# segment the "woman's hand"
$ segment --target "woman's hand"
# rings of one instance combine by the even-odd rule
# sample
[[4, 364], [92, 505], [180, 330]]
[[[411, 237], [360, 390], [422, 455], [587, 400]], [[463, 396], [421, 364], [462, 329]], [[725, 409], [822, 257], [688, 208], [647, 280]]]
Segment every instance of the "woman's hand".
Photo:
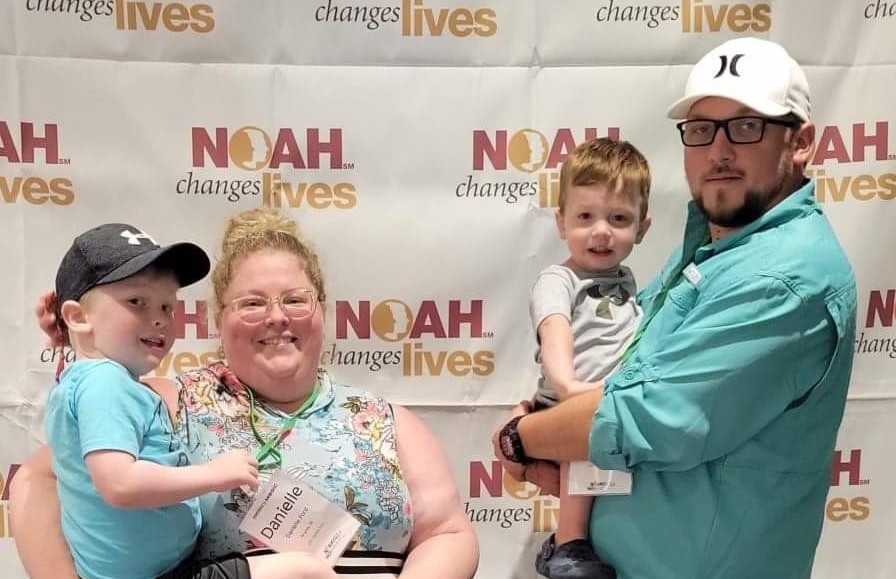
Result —
[[55, 312], [57, 311], [57, 299], [54, 291], [51, 290], [41, 295], [35, 305], [34, 312], [41, 330], [48, 336], [48, 346], [55, 348], [61, 348], [64, 344], [63, 336], [58, 326]]
[[49, 448], [45, 446], [38, 450], [21, 466], [10, 484], [10, 521], [15, 530], [15, 544], [23, 566], [31, 579], [78, 579], [68, 547], [61, 530], [60, 510], [55, 479], [51, 466], [51, 454]]

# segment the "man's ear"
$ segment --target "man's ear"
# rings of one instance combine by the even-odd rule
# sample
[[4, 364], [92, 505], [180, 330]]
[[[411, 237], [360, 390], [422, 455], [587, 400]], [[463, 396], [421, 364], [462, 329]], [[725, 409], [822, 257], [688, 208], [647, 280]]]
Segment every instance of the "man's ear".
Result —
[[652, 221], [651, 215], [647, 214], [641, 221], [638, 232], [636, 236], [635, 243], [637, 244], [641, 242], [649, 229], [651, 225]]
[[807, 122], [795, 130], [793, 139], [794, 145], [793, 158], [794, 156], [794, 164], [807, 167], [811, 161], [815, 147], [815, 135], [816, 131], [815, 126], [812, 122]]
[[88, 332], [92, 329], [87, 318], [86, 311], [81, 303], [73, 300], [67, 300], [62, 305], [60, 310], [62, 319], [69, 330], [75, 333], [83, 333]]

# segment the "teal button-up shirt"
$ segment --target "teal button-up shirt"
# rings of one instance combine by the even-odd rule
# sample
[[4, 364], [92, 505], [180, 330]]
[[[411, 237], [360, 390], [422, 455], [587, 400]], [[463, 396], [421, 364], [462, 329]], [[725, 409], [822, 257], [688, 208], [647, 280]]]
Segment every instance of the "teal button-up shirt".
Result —
[[590, 534], [598, 555], [617, 569], [619, 579], [808, 579], [822, 525], [833, 449], [843, 412], [852, 365], [857, 291], [853, 271], [814, 195], [814, 184], [807, 183], [755, 222], [717, 242], [706, 244], [709, 223], [692, 202], [683, 242], [656, 279], [639, 295], [648, 323], [638, 345], [624, 366], [609, 378], [590, 433], [590, 461], [605, 469], [631, 469], [634, 484], [632, 495], [600, 497], [593, 505]]

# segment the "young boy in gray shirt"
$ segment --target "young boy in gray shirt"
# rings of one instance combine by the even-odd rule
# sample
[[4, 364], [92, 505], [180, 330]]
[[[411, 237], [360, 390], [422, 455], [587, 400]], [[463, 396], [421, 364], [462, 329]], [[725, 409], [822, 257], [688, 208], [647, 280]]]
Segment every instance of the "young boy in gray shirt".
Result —
[[[635, 147], [626, 142], [602, 138], [581, 143], [561, 166], [559, 202], [555, 216], [559, 237], [566, 242], [570, 255], [562, 264], [548, 266], [537, 276], [530, 290], [529, 307], [539, 346], [535, 357], [542, 367], [534, 402], [535, 409], [550, 407], [560, 401], [594, 388], [619, 365], [639, 326], [642, 312], [636, 301], [636, 284], [631, 270], [621, 264], [649, 229], [650, 218], [647, 214], [650, 184], [648, 162]], [[560, 510], [557, 532], [546, 541], [536, 559], [536, 571], [551, 579], [611, 579], [616, 573], [597, 557], [586, 538], [592, 498], [568, 494], [569, 463], [562, 463], [561, 468]]]

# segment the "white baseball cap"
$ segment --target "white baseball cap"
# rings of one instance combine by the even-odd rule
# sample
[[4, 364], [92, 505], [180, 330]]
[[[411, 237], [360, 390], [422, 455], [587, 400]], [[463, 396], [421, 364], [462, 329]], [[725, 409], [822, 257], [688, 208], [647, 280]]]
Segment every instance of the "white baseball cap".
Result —
[[692, 105], [704, 97], [722, 97], [736, 101], [764, 115], [776, 117], [792, 113], [804, 121], [809, 121], [811, 107], [808, 81], [800, 66], [782, 46], [770, 41], [749, 37], [741, 37], [721, 44], [702, 57], [693, 68], [689, 76], [684, 97], [675, 102], [667, 111], [667, 117], [674, 119], [686, 118]]

